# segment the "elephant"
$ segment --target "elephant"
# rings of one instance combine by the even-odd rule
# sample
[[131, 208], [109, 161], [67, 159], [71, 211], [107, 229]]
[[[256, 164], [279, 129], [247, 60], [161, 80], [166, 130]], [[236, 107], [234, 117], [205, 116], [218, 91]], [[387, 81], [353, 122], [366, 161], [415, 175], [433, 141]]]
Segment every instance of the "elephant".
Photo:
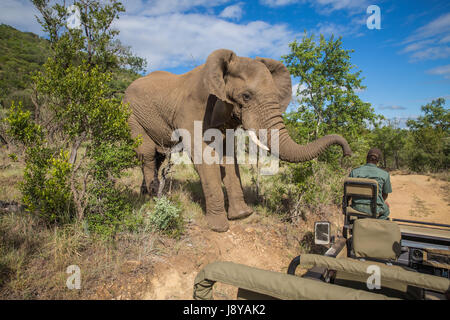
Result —
[[[128, 103], [131, 110], [129, 122], [132, 137], [141, 137], [142, 142], [135, 151], [142, 162], [143, 181], [140, 192], [154, 193], [158, 183], [158, 169], [165, 157], [165, 150], [174, 146], [176, 142], [172, 141], [172, 132], [177, 129], [185, 129], [194, 137], [194, 121], [201, 121], [204, 131], [209, 128], [236, 128], [241, 127], [246, 130], [279, 129], [279, 159], [290, 162], [301, 162], [314, 159], [329, 146], [336, 144], [341, 146], [345, 157], [352, 152], [346, 140], [341, 135], [327, 135], [305, 145], [299, 145], [290, 137], [281, 116], [290, 102], [292, 94], [291, 78], [288, 69], [280, 62], [274, 59], [257, 57], [251, 58], [237, 56], [232, 50], [220, 49], [209, 54], [205, 63], [184, 74], [178, 75], [163, 71], [155, 71], [132, 82], [125, 92], [123, 100]], [[244, 199], [238, 163], [234, 160], [234, 164], [225, 163], [211, 164], [204, 163], [194, 164], [196, 170], [199, 175], [206, 204], [206, 212], [205, 217], [208, 225], [213, 231], [224, 232], [229, 229], [229, 220], [240, 219], [250, 216], [253, 212]], [[222, 181], [228, 198], [228, 211], [225, 207]], [[202, 147], [206, 148], [208, 144], [202, 140]], [[266, 148], [272, 148], [269, 141]]]

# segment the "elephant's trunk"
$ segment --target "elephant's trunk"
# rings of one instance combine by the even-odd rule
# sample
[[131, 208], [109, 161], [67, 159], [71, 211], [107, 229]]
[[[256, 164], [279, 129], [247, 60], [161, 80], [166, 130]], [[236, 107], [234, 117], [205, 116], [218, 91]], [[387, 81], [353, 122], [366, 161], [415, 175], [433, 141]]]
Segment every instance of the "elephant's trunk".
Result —
[[341, 145], [345, 156], [351, 154], [351, 150], [346, 140], [342, 137], [338, 135], [327, 135], [305, 145], [300, 145], [294, 142], [285, 129], [281, 129], [279, 135], [279, 155], [280, 159], [285, 161], [292, 162], [301, 162], [311, 160], [317, 157], [328, 147], [335, 144]]
[[[284, 125], [281, 115], [274, 117], [268, 121], [266, 128], [271, 129], [278, 129], [279, 135], [279, 157], [281, 160], [295, 163], [311, 160], [317, 157], [328, 147], [336, 144], [341, 146], [343, 150], [344, 156], [351, 155], [352, 151], [347, 141], [341, 135], [327, 135], [305, 145], [299, 145], [290, 137]], [[272, 150], [270, 143], [271, 139], [268, 139], [269, 146]]]

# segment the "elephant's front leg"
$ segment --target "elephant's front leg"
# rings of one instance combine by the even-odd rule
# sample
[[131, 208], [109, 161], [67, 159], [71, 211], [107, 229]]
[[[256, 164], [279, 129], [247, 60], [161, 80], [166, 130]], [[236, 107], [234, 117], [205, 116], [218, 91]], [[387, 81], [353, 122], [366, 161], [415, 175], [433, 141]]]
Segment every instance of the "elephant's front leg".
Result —
[[217, 164], [207, 164], [203, 163], [194, 165], [200, 177], [201, 182], [206, 204], [206, 219], [209, 227], [213, 230], [219, 232], [224, 232], [228, 230], [229, 226], [227, 219], [224, 203], [224, 195], [222, 190], [221, 181], [220, 166]]
[[226, 160], [231, 160], [227, 157], [224, 157], [223, 162], [221, 165], [221, 174], [223, 182], [225, 186], [228, 198], [229, 207], [228, 208], [228, 219], [232, 220], [237, 219], [241, 219], [251, 215], [253, 211], [245, 202], [243, 192], [241, 180], [238, 166], [236, 156], [234, 156], [233, 163]]

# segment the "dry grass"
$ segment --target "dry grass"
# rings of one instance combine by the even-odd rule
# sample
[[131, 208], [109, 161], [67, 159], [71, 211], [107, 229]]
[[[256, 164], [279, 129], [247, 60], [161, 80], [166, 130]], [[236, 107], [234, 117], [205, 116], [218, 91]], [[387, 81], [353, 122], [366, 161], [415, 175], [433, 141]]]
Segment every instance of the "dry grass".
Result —
[[[82, 222], [61, 226], [48, 227], [37, 217], [27, 212], [0, 212], [0, 299], [115, 299], [142, 298], [142, 294], [148, 291], [153, 274], [153, 266], [164, 257], [176, 256], [186, 239], [174, 240], [155, 233], [147, 223], [138, 231], [120, 233], [112, 241], [104, 241], [89, 233], [86, 226]], [[192, 165], [176, 165], [166, 184], [166, 194], [183, 208], [183, 215], [188, 225], [192, 222], [202, 230], [206, 228], [206, 222], [203, 218], [205, 203], [199, 178]], [[247, 166], [241, 166], [241, 177], [247, 201], [257, 213], [240, 223], [250, 226], [258, 225], [273, 229], [275, 225], [283, 225], [277, 216], [257, 201], [254, 184], [254, 172]], [[0, 201], [20, 201], [20, 192], [17, 188], [17, 182], [21, 180], [23, 164], [11, 161], [3, 152], [0, 158]], [[300, 247], [303, 252], [314, 250], [310, 231], [313, 227], [314, 218], [309, 221], [297, 221], [295, 225], [286, 226], [286, 230], [275, 230], [286, 239], [286, 246], [292, 248]], [[131, 188], [130, 197], [135, 209], [135, 214], [146, 217], [152, 209], [153, 200], [139, 195], [142, 176], [138, 167], [127, 172], [121, 183]], [[81, 290], [69, 290], [66, 286], [67, 275], [66, 270], [69, 265], [77, 265], [81, 268], [82, 286]], [[342, 220], [336, 208], [331, 208], [327, 215], [333, 222]], [[265, 184], [267, 179], [262, 179], [260, 183]], [[338, 230], [337, 223], [334, 231]]]
[[[112, 241], [104, 241], [88, 233], [86, 225], [76, 223], [60, 226], [48, 227], [36, 216], [28, 212], [8, 212], [4, 210], [0, 212], [0, 299], [67, 299], [104, 298], [115, 296], [120, 288], [103, 288], [105, 283], [113, 283], [118, 285], [127, 273], [148, 275], [154, 258], [158, 256], [160, 244], [157, 242], [160, 236], [148, 230], [120, 234]], [[5, 202], [20, 201], [21, 195], [17, 185], [22, 178], [23, 163], [13, 162], [8, 158], [7, 152], [2, 152], [0, 158], [0, 200]], [[66, 270], [69, 265], [77, 265], [81, 268], [82, 290], [69, 290], [66, 286], [67, 277]], [[136, 186], [136, 192], [141, 184], [134, 183], [140, 179], [140, 170], [132, 170], [127, 178], [130, 186]], [[141, 214], [148, 199], [137, 196], [133, 200], [136, 207], [136, 214]], [[135, 285], [137, 291], [140, 285]], [[131, 290], [130, 295], [135, 291]]]
[[20, 162], [13, 162], [8, 156], [8, 151], [5, 147], [1, 147], [0, 150], [0, 200], [8, 202], [19, 201], [21, 196], [19, 191], [17, 187], [17, 183], [22, 180], [24, 164]]
[[[75, 299], [92, 297], [97, 298], [106, 298], [110, 297], [100, 290], [107, 283], [113, 283], [117, 285], [123, 282], [124, 274], [130, 273], [144, 276], [148, 275], [153, 261], [162, 250], [159, 241], [162, 237], [149, 231], [119, 234], [114, 241], [105, 242], [88, 234], [83, 226], [79, 224], [72, 224], [61, 227], [48, 228], [35, 217], [26, 212], [2, 214], [0, 218], [0, 298], [5, 299]], [[82, 290], [69, 290], [66, 286], [66, 268], [71, 265], [80, 266], [82, 279]], [[117, 296], [119, 291], [112, 291], [108, 293], [112, 296]], [[140, 292], [131, 290], [129, 296]]]
[[439, 180], [445, 181], [446, 182], [450, 182], [450, 171], [443, 171], [441, 172], [428, 174], [433, 178]]
[[[27, 212], [12, 212], [0, 211], [0, 299], [75, 299], [98, 298], [138, 298], [149, 284], [154, 261], [159, 261], [161, 255], [170, 255], [177, 250], [177, 242], [153, 232], [146, 222], [140, 231], [120, 233], [112, 241], [104, 241], [89, 233], [85, 225], [77, 223], [49, 228], [37, 217]], [[192, 166], [182, 164], [171, 176], [172, 183], [167, 183], [166, 189], [171, 188], [170, 197], [182, 207], [184, 216], [187, 222], [203, 216], [202, 202], [192, 201], [202, 199], [202, 191], [198, 176]], [[20, 201], [21, 195], [16, 184], [22, 179], [23, 163], [11, 162], [6, 152], [2, 152], [0, 159], [0, 200], [7, 202]], [[153, 202], [149, 197], [143, 197], [139, 195], [142, 176], [139, 167], [127, 171], [121, 183], [131, 188], [130, 198], [134, 205], [136, 215], [148, 215], [152, 208]], [[69, 265], [77, 265], [81, 268], [82, 290], [69, 290], [66, 286], [67, 275], [66, 270]]]

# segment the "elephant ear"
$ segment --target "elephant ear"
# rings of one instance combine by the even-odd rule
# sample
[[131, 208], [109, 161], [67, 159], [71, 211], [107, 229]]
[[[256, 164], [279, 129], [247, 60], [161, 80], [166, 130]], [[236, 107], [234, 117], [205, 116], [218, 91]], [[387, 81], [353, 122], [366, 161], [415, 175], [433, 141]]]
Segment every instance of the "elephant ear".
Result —
[[291, 100], [292, 96], [292, 86], [290, 74], [288, 70], [283, 63], [273, 59], [257, 57], [256, 56], [255, 60], [264, 63], [272, 75], [274, 82], [278, 89], [280, 94], [280, 107], [281, 113], [285, 112]]
[[231, 116], [232, 111], [233, 109], [233, 105], [225, 102], [219, 99], [218, 98], [213, 108], [212, 114], [211, 116], [210, 127], [215, 128], [217, 128], [221, 126], [226, 123], [226, 122]]
[[220, 100], [230, 103], [232, 102], [228, 100], [225, 88], [225, 81], [224, 77], [226, 76], [229, 65], [236, 56], [234, 52], [230, 50], [223, 49], [219, 49], [210, 54], [208, 57], [204, 67], [204, 76], [203, 78], [204, 84], [209, 93], [214, 95]]

